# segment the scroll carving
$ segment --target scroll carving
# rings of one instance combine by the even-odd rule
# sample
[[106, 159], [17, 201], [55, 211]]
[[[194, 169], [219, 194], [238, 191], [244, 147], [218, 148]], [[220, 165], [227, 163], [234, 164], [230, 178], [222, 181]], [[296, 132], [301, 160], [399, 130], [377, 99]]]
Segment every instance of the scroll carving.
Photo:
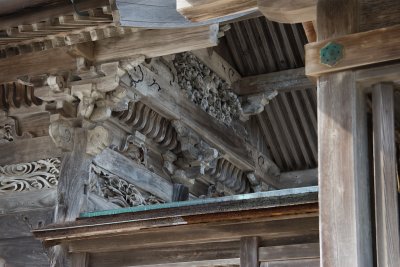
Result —
[[90, 155], [94, 156], [101, 153], [104, 149], [111, 145], [111, 135], [107, 129], [102, 126], [96, 126], [94, 129], [88, 130], [87, 141], [86, 153]]
[[160, 203], [164, 203], [164, 201], [154, 196], [140, 190], [134, 185], [92, 164], [92, 170], [90, 182], [90, 191], [121, 207], [128, 207], [157, 204]]
[[174, 61], [174, 65], [177, 71], [179, 86], [185, 91], [188, 98], [194, 103], [199, 106], [210, 115], [226, 125], [230, 125], [233, 120], [238, 119], [242, 111], [239, 98], [231, 89], [228, 83], [225, 82], [206, 66], [199, 61], [195, 56], [190, 53], [186, 52], [185, 53], [177, 54]]
[[50, 188], [57, 186], [60, 172], [60, 159], [56, 158], [52, 158], [28, 163], [14, 164], [12, 165], [0, 166], [0, 193], [18, 191], [16, 192], [35, 190], [41, 189]]
[[148, 153], [147, 148], [145, 145], [145, 141], [146, 137], [138, 132], [135, 132], [135, 135], [130, 135], [126, 137], [125, 143], [122, 149], [121, 150], [122, 154], [133, 160], [137, 163], [142, 165], [146, 167], [148, 167]]
[[49, 127], [49, 134], [56, 146], [66, 151], [68, 151], [72, 150], [73, 146], [74, 138], [74, 129], [70, 123], [66, 121], [62, 120], [57, 120], [59, 121], [52, 122]]

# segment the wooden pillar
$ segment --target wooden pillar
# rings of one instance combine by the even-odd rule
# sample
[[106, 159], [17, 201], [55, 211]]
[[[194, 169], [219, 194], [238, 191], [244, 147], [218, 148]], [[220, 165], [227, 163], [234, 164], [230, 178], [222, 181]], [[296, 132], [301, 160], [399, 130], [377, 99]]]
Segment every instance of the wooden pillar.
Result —
[[[58, 189], [58, 200], [55, 215], [55, 223], [61, 223], [75, 220], [79, 215], [83, 206], [85, 205], [85, 200], [86, 196], [85, 191], [85, 185], [88, 184], [90, 165], [93, 159], [86, 153], [87, 137], [87, 130], [80, 128], [76, 128], [73, 135], [73, 151], [65, 154], [62, 160]], [[68, 249], [63, 246], [55, 246], [50, 253], [51, 265], [53, 267], [75, 266], [70, 264], [67, 254]]]
[[[321, 267], [367, 267], [372, 266], [372, 254], [369, 199], [368, 148], [365, 105], [365, 96], [362, 90], [356, 86], [355, 74], [351, 71], [337, 73], [321, 76], [318, 81], [318, 149], [320, 200], [320, 229]], [[353, 33], [358, 31], [359, 0], [319, 0], [317, 7], [317, 37], [319, 41], [334, 37]]]
[[242, 239], [241, 237], [240, 252], [240, 267], [258, 267], [259, 265], [259, 257], [258, 252], [259, 242], [259, 238], [257, 237], [243, 237]]
[[392, 84], [378, 84], [373, 87], [373, 139], [375, 199], [376, 235], [377, 267], [392, 267], [399, 266], [400, 262], [400, 253], [399, 226], [397, 185], [395, 140], [394, 115], [394, 90]]

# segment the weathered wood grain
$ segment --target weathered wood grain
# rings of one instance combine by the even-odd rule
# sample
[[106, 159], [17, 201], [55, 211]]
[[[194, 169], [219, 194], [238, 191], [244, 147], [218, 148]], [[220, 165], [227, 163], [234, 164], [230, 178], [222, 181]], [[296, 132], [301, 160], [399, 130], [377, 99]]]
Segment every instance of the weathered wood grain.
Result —
[[[73, 253], [71, 256], [71, 262], [73, 267], [88, 267], [89, 265], [89, 254], [87, 253]], [[94, 266], [96, 266], [95, 264]]]
[[303, 259], [299, 260], [295, 260], [281, 261], [269, 262], [265, 262], [261, 263], [260, 267], [320, 267], [320, 260], [318, 259]]
[[364, 92], [356, 86], [353, 72], [344, 72], [320, 77], [318, 95], [318, 119], [319, 165], [320, 207], [321, 242], [321, 259], [323, 266], [371, 266], [371, 232], [369, 220], [369, 176], [368, 172], [366, 116]]
[[240, 267], [258, 267], [259, 265], [259, 251], [258, 249], [260, 240], [259, 237], [242, 237], [240, 241]]
[[294, 188], [308, 186], [313, 186], [318, 185], [318, 169], [307, 169], [309, 170], [297, 171], [281, 173], [279, 179], [282, 184], [285, 188]]
[[204, 26], [186, 29], [148, 30], [144, 30], [128, 35], [124, 35], [123, 37], [109, 38], [96, 42], [94, 50], [95, 60], [99, 62], [114, 60], [114, 61], [123, 58], [127, 58], [139, 55], [143, 55], [149, 58], [172, 54], [192, 50], [216, 46], [217, 44], [218, 24], [212, 24], [214, 25]]
[[400, 24], [400, 16], [398, 16], [398, 12], [400, 8], [400, 2], [397, 0], [378, 0], [380, 1], [372, 0], [360, 0], [361, 8], [362, 15], [360, 21], [360, 30], [361, 32], [395, 25]]
[[13, 142], [2, 144], [0, 144], [0, 165], [4, 165], [20, 163], [36, 161], [37, 160], [56, 157], [61, 157], [61, 150], [56, 147], [49, 136], [37, 137], [39, 138], [17, 140]]
[[19, 77], [30, 76], [45, 74], [55, 74], [61, 71], [69, 71], [77, 69], [77, 60], [75, 55], [68, 52], [81, 45], [79, 45], [72, 47], [62, 47], [36, 52], [0, 59], [0, 83], [12, 82], [17, 80]]
[[139, 249], [124, 251], [124, 248], [117, 252], [95, 253], [91, 254], [90, 261], [90, 266], [102, 267], [113, 266], [117, 267], [122, 266], [136, 266], [149, 265], [151, 266], [159, 264], [185, 263], [189, 265], [195, 262], [203, 262], [205, 265], [207, 261], [224, 260], [239, 260], [239, 242], [235, 241], [233, 242], [217, 242], [202, 244], [192, 244], [181, 246], [155, 247], [150, 249]]
[[257, 1], [255, 0], [193, 0], [176, 0], [176, 7], [177, 11], [188, 19], [193, 22], [197, 22], [209, 20], [218, 18], [233, 14], [247, 13], [250, 11], [255, 11], [257, 8]]
[[[26, 237], [33, 237], [31, 232], [32, 228], [40, 228], [53, 222], [54, 216], [54, 207], [49, 207], [51, 208], [28, 210], [4, 215], [0, 215], [0, 239]], [[3, 199], [0, 201], [4, 201]]]
[[261, 262], [266, 261], [264, 262], [284, 261], [300, 259], [317, 258], [319, 259], [319, 243], [307, 243], [305, 244], [299, 244], [282, 246], [264, 247], [259, 247], [259, 259]]
[[6, 214], [15, 212], [19, 212], [28, 211], [34, 209], [51, 208], [55, 206], [56, 202], [57, 195], [55, 189], [47, 189], [43, 190], [29, 191], [22, 192], [8, 193], [0, 194], [0, 214]]
[[295, 236], [309, 234], [318, 231], [318, 218], [314, 217], [309, 218], [293, 219], [271, 221], [257, 222], [246, 221], [242, 222], [225, 224], [217, 223], [206, 225], [202, 224], [196, 225], [184, 225], [154, 229], [146, 229], [126, 235], [120, 235], [117, 239], [115, 236], [98, 238], [94, 238], [77, 241], [71, 241], [69, 246], [71, 251], [76, 252], [97, 252], [116, 251], [120, 249], [118, 244], [124, 244], [124, 249], [133, 249], [143, 247], [162, 246], [166, 246], [193, 243], [219, 242], [231, 240], [238, 240], [244, 236], [254, 236], [258, 235], [266, 240], [281, 237]]
[[305, 68], [297, 68], [299, 69], [294, 69], [253, 76], [246, 77], [241, 79], [233, 84], [233, 90], [239, 95], [245, 95], [259, 93], [264, 92], [268, 90], [275, 90], [279, 92], [285, 92], [293, 90], [300, 90], [305, 89], [314, 88], [315, 86], [305, 74]]
[[118, 176], [140, 188], [150, 193], [167, 201], [171, 201], [173, 188], [172, 184], [168, 181], [154, 173], [150, 171], [143, 166], [138, 164], [119, 153], [110, 149], [105, 149], [101, 154], [94, 158], [93, 162], [98, 166]]
[[377, 267], [392, 267], [397, 266], [400, 262], [400, 239], [399, 226], [398, 203], [397, 179], [396, 166], [396, 159], [394, 117], [394, 93], [393, 84], [385, 83], [375, 84], [372, 93], [373, 131], [374, 174], [375, 196], [375, 209], [376, 231]]
[[155, 29], [168, 28], [177, 28], [194, 27], [216, 23], [220, 23], [229, 20], [233, 20], [253, 13], [251, 11], [235, 14], [228, 14], [225, 16], [200, 22], [192, 22], [176, 11], [176, 0], [153, 0], [149, 1], [127, 0], [117, 0], [116, 5], [118, 9], [119, 17], [119, 22], [121, 26], [140, 27]]
[[[392, 26], [394, 27], [383, 28], [366, 32], [350, 34], [342, 37], [332, 38], [327, 38], [327, 40], [323, 40], [316, 43], [307, 44], [305, 47], [306, 59], [306, 75], [318, 77], [319, 75], [375, 64], [382, 63], [395, 60], [400, 59], [400, 26]], [[320, 50], [330, 42], [341, 44], [343, 47], [343, 57], [336, 65], [332, 66], [325, 65], [320, 62]]]
[[315, 20], [316, 16], [316, 8], [317, 0], [257, 0], [259, 10], [270, 20], [282, 23], [299, 23], [304, 22], [311, 21]]
[[6, 261], [6, 266], [19, 267], [24, 267], [28, 266], [37, 267], [49, 266], [49, 260], [45, 250], [40, 242], [32, 237], [25, 237], [21, 238], [17, 238], [0, 240], [0, 259], [2, 258]]

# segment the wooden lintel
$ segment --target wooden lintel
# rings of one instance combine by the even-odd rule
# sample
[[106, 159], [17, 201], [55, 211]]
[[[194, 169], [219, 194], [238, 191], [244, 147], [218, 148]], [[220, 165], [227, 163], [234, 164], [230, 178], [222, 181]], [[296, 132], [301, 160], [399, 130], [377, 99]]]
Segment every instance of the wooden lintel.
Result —
[[176, 0], [176, 7], [177, 11], [188, 19], [194, 22], [205, 21], [222, 17], [233, 14], [237, 14], [244, 13], [257, 10], [257, 0], [203, 0], [199, 1], [189, 0]]
[[305, 70], [306, 69], [302, 68], [287, 70], [254, 76], [246, 77], [239, 80], [233, 84], [233, 90], [239, 95], [246, 95], [260, 93], [273, 90], [280, 92], [283, 92], [295, 90], [307, 89], [316, 87], [309, 78], [305, 76]]
[[14, 56], [2, 59], [0, 59], [0, 83], [12, 82], [17, 80], [22, 77], [46, 74], [55, 74], [61, 71], [71, 71], [77, 69], [77, 57], [85, 56], [85, 54], [91, 57], [87, 45], [83, 44], [78, 44], [68, 47], [63, 47], [51, 49]]
[[216, 46], [218, 41], [217, 36], [219, 27], [218, 24], [214, 24], [207, 26], [202, 26], [193, 28], [185, 29], [148, 30], [143, 30], [129, 35], [125, 35], [122, 37], [104, 39], [95, 43], [94, 54], [96, 62], [114, 61], [119, 59], [133, 57], [139, 55], [143, 55], [148, 58], [156, 57], [166, 55], [192, 50]]
[[[392, 26], [394, 27], [383, 28], [366, 32], [357, 33], [351, 34], [336, 38], [324, 40], [316, 43], [312, 43], [305, 46], [306, 60], [306, 75], [318, 77], [324, 74], [346, 70], [396, 60], [400, 59], [400, 26]], [[331, 66], [325, 65], [321, 63], [320, 50], [330, 43], [335, 43], [341, 45], [343, 48], [343, 57], [335, 65]]]
[[299, 23], [303, 22], [312, 21], [316, 19], [316, 12], [317, 0], [258, 0], [258, 7], [261, 12], [270, 20], [282, 23]]

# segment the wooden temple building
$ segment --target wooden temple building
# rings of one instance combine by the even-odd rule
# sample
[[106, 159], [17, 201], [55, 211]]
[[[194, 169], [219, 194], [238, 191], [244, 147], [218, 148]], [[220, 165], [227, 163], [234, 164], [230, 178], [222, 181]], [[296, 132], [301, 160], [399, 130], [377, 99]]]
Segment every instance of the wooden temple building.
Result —
[[234, 267], [400, 267], [399, 180], [400, 152], [400, 0], [0, 0], [0, 267]]

